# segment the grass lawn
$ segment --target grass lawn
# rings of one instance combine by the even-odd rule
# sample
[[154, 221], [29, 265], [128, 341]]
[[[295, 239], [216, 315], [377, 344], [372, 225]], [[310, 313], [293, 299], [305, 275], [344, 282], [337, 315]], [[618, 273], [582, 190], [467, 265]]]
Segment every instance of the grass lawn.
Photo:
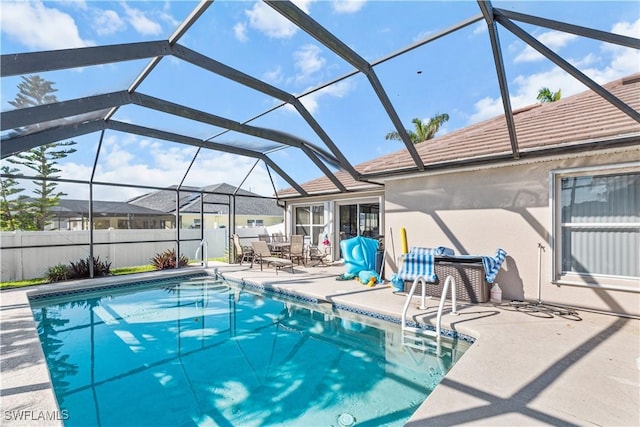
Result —
[[[49, 283], [48, 278], [35, 278], [37, 279], [24, 280], [20, 281], [0, 282], [0, 289], [8, 289]], [[110, 272], [113, 276], [153, 271], [156, 271], [153, 265], [149, 264], [149, 265], [125, 267], [112, 269]], [[219, 258], [210, 258], [209, 261], [217, 261], [226, 262], [228, 257], [221, 257]]]

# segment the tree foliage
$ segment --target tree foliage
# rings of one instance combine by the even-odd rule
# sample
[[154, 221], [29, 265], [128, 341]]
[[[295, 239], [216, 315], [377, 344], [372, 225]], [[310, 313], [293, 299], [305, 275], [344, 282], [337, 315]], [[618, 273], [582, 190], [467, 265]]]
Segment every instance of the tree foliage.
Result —
[[561, 99], [561, 88], [556, 92], [552, 92], [548, 87], [544, 87], [538, 90], [537, 100], [541, 103], [552, 102], [557, 101]]
[[[26, 195], [19, 194], [25, 190], [18, 187], [18, 181], [11, 177], [7, 177], [0, 180], [0, 230], [35, 230], [35, 225], [32, 219], [31, 208]], [[5, 165], [0, 168], [3, 175], [16, 175], [20, 170]]]
[[[449, 115], [445, 113], [440, 114], [436, 114], [426, 122], [418, 118], [414, 118], [412, 122], [416, 131], [406, 130], [411, 141], [415, 144], [432, 139], [445, 122], [449, 120]], [[385, 137], [386, 140], [403, 140], [397, 131], [389, 132]]]
[[[20, 229], [33, 230], [44, 230], [51, 218], [51, 208], [59, 204], [60, 197], [67, 194], [56, 190], [57, 185], [58, 161], [75, 152], [76, 148], [69, 148], [77, 143], [73, 141], [56, 142], [43, 145], [7, 158], [7, 162], [33, 170], [37, 179], [32, 181], [35, 186], [33, 192], [35, 197], [28, 199], [23, 197], [21, 201], [22, 205], [17, 205], [17, 201], [8, 198], [13, 194], [7, 194], [7, 199], [3, 198], [3, 202], [7, 202], [2, 212], [7, 219], [2, 225], [4, 230], [5, 225], [11, 230]], [[57, 102], [57, 97], [53, 94], [58, 90], [53, 87], [54, 83], [43, 79], [37, 75], [23, 76], [22, 81], [18, 86], [19, 92], [14, 100], [8, 102], [17, 109]], [[40, 130], [41, 124], [35, 124], [15, 131], [21, 134], [29, 134]], [[29, 222], [19, 224], [14, 221], [9, 221], [8, 217], [28, 213]], [[15, 188], [16, 182], [9, 179], [2, 187], [8, 187], [15, 194], [22, 190]], [[20, 172], [14, 168], [13, 173]]]

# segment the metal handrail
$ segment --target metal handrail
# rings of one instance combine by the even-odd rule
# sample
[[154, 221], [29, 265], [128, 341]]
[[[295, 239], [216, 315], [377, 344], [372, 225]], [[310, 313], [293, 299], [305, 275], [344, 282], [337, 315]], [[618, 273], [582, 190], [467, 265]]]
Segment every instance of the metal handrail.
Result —
[[426, 309], [425, 302], [426, 298], [432, 298], [426, 296], [426, 279], [421, 275], [415, 278], [406, 299], [403, 309], [401, 321], [402, 345], [412, 345], [406, 342], [406, 332], [409, 331], [429, 335], [435, 335], [437, 347], [436, 355], [440, 356], [441, 350], [440, 344], [441, 334], [441, 321], [444, 304], [449, 287], [451, 284], [452, 315], [458, 315], [457, 307], [455, 279], [451, 276], [447, 276], [443, 289], [438, 309], [436, 321], [436, 329], [435, 334], [433, 332], [419, 328], [407, 327], [407, 312], [418, 283], [422, 284], [421, 302], [420, 309]]
[[201, 249], [202, 249], [204, 259], [203, 260], [202, 265], [206, 268], [208, 268], [208, 244], [206, 238], [203, 238], [200, 243], [195, 253], [194, 259], [198, 260], [197, 259]]

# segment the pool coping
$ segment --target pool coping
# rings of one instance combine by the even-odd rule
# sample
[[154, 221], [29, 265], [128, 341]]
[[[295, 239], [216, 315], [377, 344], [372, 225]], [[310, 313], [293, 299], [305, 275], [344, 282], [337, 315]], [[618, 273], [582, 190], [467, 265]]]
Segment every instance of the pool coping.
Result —
[[[490, 304], [462, 304], [459, 316], [443, 315], [443, 327], [473, 337], [477, 340], [454, 366], [441, 383], [408, 421], [409, 426], [436, 425], [640, 425], [640, 320], [580, 311], [581, 321], [575, 322], [558, 317], [538, 318]], [[59, 412], [29, 305], [28, 295], [40, 295], [55, 286], [71, 290], [85, 286], [87, 281], [1, 291], [0, 296], [2, 388], [0, 404], [4, 426], [62, 426], [62, 420], [43, 420], [42, 415], [65, 416]], [[221, 264], [216, 267], [226, 277], [326, 301], [337, 307], [343, 305], [385, 316], [398, 316], [404, 301], [403, 297], [392, 294], [388, 285], [369, 288], [354, 283], [336, 282], [335, 277], [343, 271], [339, 268], [324, 267], [313, 270], [297, 268], [295, 274], [276, 273], [269, 268], [262, 272], [243, 266]], [[434, 305], [425, 310], [410, 308], [410, 317], [420, 323], [434, 325]], [[125, 282], [130, 283], [154, 277], [150, 272], [126, 276]], [[212, 274], [214, 269], [190, 269], [189, 274], [200, 271]], [[101, 283], [124, 280], [120, 277], [101, 279]], [[159, 275], [184, 276], [186, 271], [179, 271]], [[18, 420], [13, 414], [31, 415], [31, 419]]]

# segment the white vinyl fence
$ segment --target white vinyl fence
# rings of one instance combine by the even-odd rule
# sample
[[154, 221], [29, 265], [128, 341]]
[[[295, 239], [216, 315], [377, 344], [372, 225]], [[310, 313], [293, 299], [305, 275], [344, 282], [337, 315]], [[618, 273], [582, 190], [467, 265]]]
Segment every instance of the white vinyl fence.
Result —
[[[89, 231], [56, 231], [28, 232], [16, 231], [14, 232], [0, 232], [1, 249], [0, 254], [1, 262], [0, 281], [26, 280], [36, 278], [45, 277], [49, 267], [61, 264], [67, 265], [89, 257]], [[154, 256], [168, 249], [177, 249], [176, 241], [176, 230], [137, 229], [133, 230], [111, 229], [111, 230], [94, 230], [94, 257], [98, 257], [102, 261], [110, 261], [112, 269], [133, 266], [148, 265]], [[229, 229], [225, 228], [206, 229], [204, 234], [207, 244], [207, 258], [225, 257], [228, 253], [229, 245]], [[201, 231], [197, 229], [180, 229], [180, 253], [195, 261], [196, 252], [200, 244]], [[253, 227], [236, 229], [243, 243], [256, 240], [258, 235], [270, 231], [263, 227]], [[198, 260], [203, 255], [201, 248]], [[196, 239], [191, 242], [186, 239]]]

